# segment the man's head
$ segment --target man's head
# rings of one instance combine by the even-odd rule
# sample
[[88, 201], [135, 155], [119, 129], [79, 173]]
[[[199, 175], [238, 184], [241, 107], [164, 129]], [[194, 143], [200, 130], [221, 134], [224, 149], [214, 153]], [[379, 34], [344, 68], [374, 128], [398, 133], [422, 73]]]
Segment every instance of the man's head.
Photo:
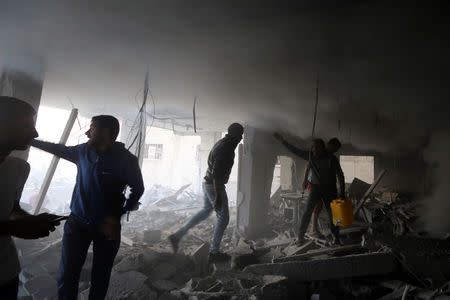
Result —
[[5, 151], [20, 150], [26, 150], [30, 141], [39, 136], [35, 128], [35, 120], [36, 112], [31, 105], [23, 101], [13, 97], [0, 96], [0, 145]]
[[240, 142], [242, 139], [244, 131], [244, 129], [242, 125], [238, 123], [232, 123], [228, 128], [228, 135], [234, 139]]
[[321, 139], [315, 139], [312, 141], [311, 152], [312, 152], [314, 156], [319, 156], [323, 154], [325, 150], [325, 144], [323, 140]]
[[100, 145], [106, 143], [111, 143], [115, 141], [118, 135], [120, 128], [119, 121], [115, 117], [107, 115], [100, 115], [92, 118], [90, 128], [86, 133], [86, 134], [89, 139], [89, 144], [94, 145]]
[[341, 143], [338, 138], [333, 138], [329, 140], [327, 144], [327, 152], [331, 153], [332, 154], [336, 153], [341, 147]]

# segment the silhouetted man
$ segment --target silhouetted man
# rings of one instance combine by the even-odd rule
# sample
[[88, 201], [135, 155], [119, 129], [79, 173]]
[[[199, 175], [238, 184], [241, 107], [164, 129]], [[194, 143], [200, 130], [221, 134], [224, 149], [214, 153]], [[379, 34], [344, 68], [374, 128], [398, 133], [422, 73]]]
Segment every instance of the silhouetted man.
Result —
[[23, 188], [29, 174], [30, 168], [29, 164], [21, 159], [9, 156], [13, 150], [26, 150], [30, 141], [38, 135], [34, 125], [35, 111], [28, 103], [11, 97], [0, 96], [0, 220], [0, 299], [17, 299], [19, 281], [20, 265], [15, 245], [11, 236], [27, 239], [34, 239], [47, 236], [60, 223], [51, 221], [58, 216], [47, 214], [35, 216], [30, 215], [20, 207], [20, 200]]
[[[323, 236], [318, 229], [318, 217], [322, 209], [323, 201], [319, 201], [315, 206], [312, 215], [312, 224], [311, 233], [313, 237], [323, 238]], [[341, 146], [339, 139], [333, 138], [328, 141], [326, 148], [327, 153], [334, 155], [340, 148]], [[308, 177], [310, 170], [309, 163], [306, 164], [304, 175], [303, 188], [309, 191], [311, 187], [308, 181]], [[340, 197], [344, 197], [344, 195], [340, 195]], [[337, 196], [337, 191], [335, 193]]]
[[234, 123], [229, 126], [227, 135], [216, 143], [209, 154], [208, 161], [208, 168], [203, 182], [204, 200], [204, 208], [191, 218], [186, 224], [173, 234], [169, 238], [173, 247], [174, 252], [178, 252], [178, 245], [181, 238], [193, 227], [205, 219], [215, 210], [217, 218], [217, 223], [214, 229], [214, 234], [210, 248], [209, 261], [217, 261], [226, 260], [231, 257], [227, 254], [219, 251], [223, 234], [229, 222], [229, 215], [228, 200], [225, 185], [228, 181], [234, 163], [235, 151], [243, 136], [244, 128], [239, 123]]
[[339, 233], [338, 227], [333, 224], [330, 205], [331, 201], [337, 197], [336, 180], [337, 175], [340, 187], [340, 192], [341, 198], [345, 193], [345, 187], [344, 176], [339, 162], [335, 156], [325, 151], [325, 143], [320, 139], [315, 139], [312, 143], [311, 152], [302, 150], [288, 143], [281, 135], [276, 133], [275, 138], [281, 142], [285, 147], [298, 156], [309, 161], [311, 167], [308, 176], [308, 180], [310, 187], [310, 191], [305, 211], [302, 218], [298, 233], [298, 238], [296, 244], [299, 246], [304, 243], [304, 238], [314, 207], [319, 201], [323, 201], [325, 205], [328, 214], [331, 230], [333, 237], [333, 243], [340, 244]]
[[[31, 144], [36, 147], [77, 164], [78, 173], [70, 207], [71, 215], [65, 224], [62, 245], [62, 251], [60, 267], [58, 277], [58, 299], [76, 299], [78, 294], [78, 283], [81, 270], [86, 258], [89, 246], [93, 241], [93, 262], [91, 274], [91, 285], [88, 299], [104, 299], [107, 292], [112, 266], [120, 245], [121, 229], [120, 216], [128, 211], [137, 209], [139, 199], [143, 193], [144, 187], [142, 177], [137, 158], [126, 149], [123, 144], [115, 141], [119, 132], [119, 123], [117, 119], [111, 116], [101, 115], [92, 118], [90, 129], [85, 133], [90, 140], [86, 143], [71, 147], [34, 140]], [[125, 186], [131, 187], [131, 192], [127, 200], [124, 195]]]

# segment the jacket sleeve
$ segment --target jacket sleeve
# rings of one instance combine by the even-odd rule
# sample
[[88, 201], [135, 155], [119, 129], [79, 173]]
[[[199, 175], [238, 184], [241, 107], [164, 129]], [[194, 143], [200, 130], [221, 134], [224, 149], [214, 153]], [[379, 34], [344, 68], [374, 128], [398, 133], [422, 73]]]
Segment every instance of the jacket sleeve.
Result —
[[301, 158], [305, 160], [309, 160], [309, 151], [305, 151], [298, 148], [292, 145], [286, 141], [283, 141], [282, 144], [290, 151]]
[[216, 153], [212, 167], [212, 175], [214, 180], [219, 183], [225, 183], [229, 174], [234, 163], [234, 151], [231, 149], [222, 149]]
[[126, 169], [125, 173], [127, 184], [130, 188], [130, 193], [125, 206], [122, 213], [133, 209], [133, 208], [138, 202], [144, 192], [144, 185], [142, 175], [137, 158], [133, 156], [130, 161]]
[[61, 144], [56, 144], [42, 141], [38, 140], [33, 140], [30, 144], [34, 147], [50, 153], [74, 163], [78, 162], [78, 154], [77, 147], [79, 146], [73, 146], [69, 147]]
[[338, 181], [340, 189], [340, 193], [344, 195], [345, 195], [345, 179], [344, 174], [341, 167], [340, 163], [336, 156], [333, 155], [333, 159], [334, 169], [336, 173], [335, 176], [337, 176]]

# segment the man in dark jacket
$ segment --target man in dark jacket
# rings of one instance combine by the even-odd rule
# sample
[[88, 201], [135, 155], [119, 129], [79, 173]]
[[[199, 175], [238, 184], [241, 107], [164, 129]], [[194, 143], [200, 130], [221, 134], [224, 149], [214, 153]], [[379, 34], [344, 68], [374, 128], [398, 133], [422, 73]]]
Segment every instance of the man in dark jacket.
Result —
[[323, 201], [328, 214], [333, 238], [333, 243], [340, 244], [339, 233], [339, 228], [333, 224], [330, 205], [331, 201], [337, 198], [336, 178], [339, 180], [340, 192], [339, 197], [343, 198], [345, 194], [345, 186], [344, 175], [336, 156], [325, 151], [325, 144], [323, 140], [319, 139], [313, 140], [311, 151], [304, 151], [288, 143], [281, 135], [276, 133], [275, 138], [281, 142], [287, 149], [305, 160], [309, 161], [310, 169], [308, 176], [308, 183], [310, 187], [310, 192], [306, 208], [301, 221], [298, 233], [298, 238], [296, 244], [299, 246], [304, 243], [304, 236], [311, 219], [311, 216], [315, 206], [319, 201]]
[[174, 252], [178, 252], [178, 245], [181, 238], [193, 227], [208, 217], [215, 209], [217, 218], [217, 223], [214, 230], [214, 236], [210, 248], [209, 261], [216, 261], [225, 260], [229, 259], [229, 255], [219, 252], [221, 241], [229, 220], [228, 200], [225, 185], [228, 182], [232, 167], [234, 163], [235, 149], [242, 139], [244, 129], [239, 123], [234, 123], [229, 126], [227, 135], [216, 143], [209, 154], [208, 161], [208, 168], [203, 182], [204, 200], [204, 208], [195, 215], [182, 227], [176, 232], [168, 237], [173, 247]]
[[[71, 202], [71, 215], [65, 224], [63, 237], [61, 261], [58, 277], [58, 299], [76, 299], [78, 294], [78, 283], [81, 270], [85, 260], [89, 246], [93, 241], [93, 262], [91, 274], [91, 285], [88, 299], [104, 299], [108, 288], [111, 271], [114, 259], [119, 249], [121, 233], [120, 217], [128, 211], [136, 210], [138, 206], [138, 201], [144, 191], [143, 181], [137, 158], [126, 149], [123, 144], [115, 141], [119, 132], [119, 123], [117, 119], [111, 116], [101, 115], [92, 118], [90, 129], [85, 133], [89, 139], [87, 143], [69, 147], [63, 145], [34, 140], [31, 145], [60, 157], [76, 164], [78, 169], [77, 178]], [[124, 195], [124, 191], [127, 186], [132, 190], [127, 200]]]

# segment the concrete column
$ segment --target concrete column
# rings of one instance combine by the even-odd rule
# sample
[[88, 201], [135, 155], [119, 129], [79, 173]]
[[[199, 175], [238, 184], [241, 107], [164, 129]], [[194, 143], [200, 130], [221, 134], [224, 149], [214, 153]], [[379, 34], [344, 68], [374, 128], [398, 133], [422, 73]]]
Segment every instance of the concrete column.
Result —
[[270, 197], [274, 168], [276, 163], [279, 146], [272, 136], [272, 134], [247, 126], [245, 127], [245, 137], [239, 177], [240, 181], [238, 187], [237, 220], [239, 232], [250, 238], [263, 234], [269, 230], [268, 218], [268, 214], [270, 206]]
[[[12, 96], [27, 102], [31, 104], [37, 112], [40, 104], [43, 85], [43, 67], [36, 72], [36, 68], [33, 73], [27, 73], [23, 71], [19, 71], [11, 67], [2, 67], [0, 74], [0, 95], [5, 96]], [[11, 154], [15, 156], [27, 160], [29, 150], [24, 151], [16, 151]]]

